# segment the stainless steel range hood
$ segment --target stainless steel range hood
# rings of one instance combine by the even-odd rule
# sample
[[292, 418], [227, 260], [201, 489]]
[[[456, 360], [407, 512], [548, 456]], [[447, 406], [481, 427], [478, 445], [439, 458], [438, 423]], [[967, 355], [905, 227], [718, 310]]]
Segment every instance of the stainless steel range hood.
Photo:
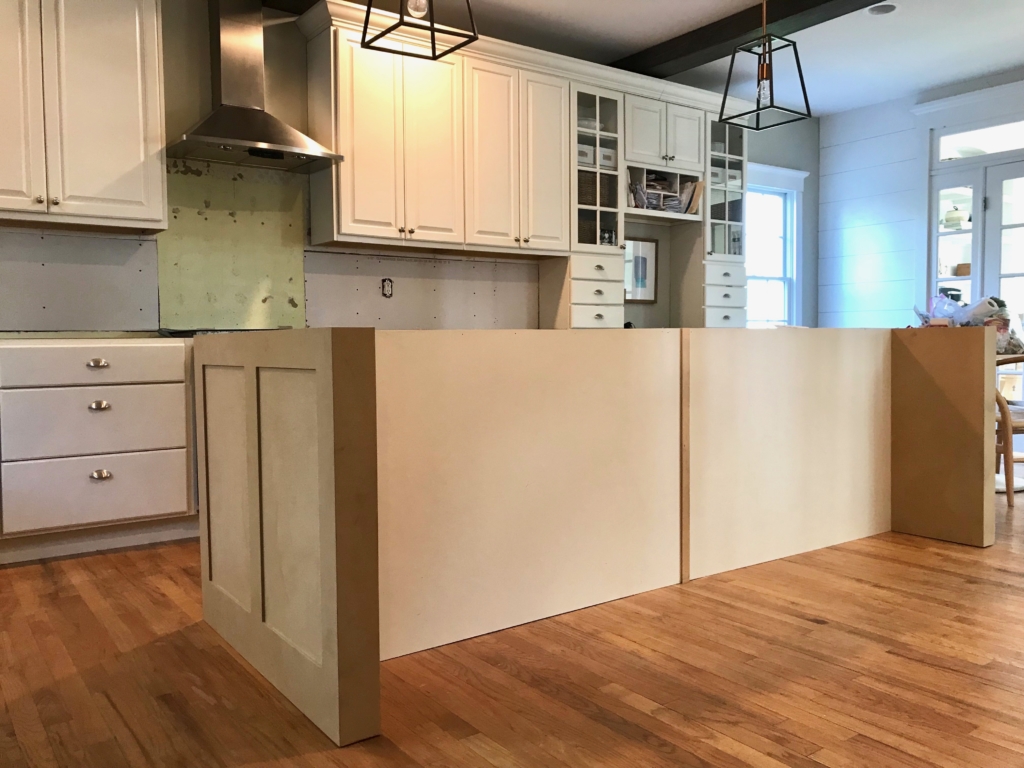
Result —
[[343, 158], [330, 152], [312, 139], [265, 111], [265, 89], [262, 0], [209, 0], [212, 91], [215, 106], [211, 114], [167, 148], [167, 156], [174, 158], [185, 158], [306, 173], [327, 169]]

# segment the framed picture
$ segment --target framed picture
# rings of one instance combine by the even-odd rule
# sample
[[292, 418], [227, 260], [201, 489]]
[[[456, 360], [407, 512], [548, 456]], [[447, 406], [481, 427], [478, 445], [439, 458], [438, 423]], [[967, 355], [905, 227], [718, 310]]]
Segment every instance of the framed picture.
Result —
[[625, 301], [629, 303], [655, 303], [657, 295], [657, 241], [649, 239], [624, 239], [625, 246]]

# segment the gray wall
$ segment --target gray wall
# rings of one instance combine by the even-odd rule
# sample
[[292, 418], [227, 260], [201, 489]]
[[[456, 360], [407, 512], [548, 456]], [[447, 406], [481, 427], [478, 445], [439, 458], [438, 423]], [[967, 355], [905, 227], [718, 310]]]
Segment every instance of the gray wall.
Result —
[[802, 224], [802, 261], [797, 266], [797, 278], [801, 299], [802, 311], [801, 324], [807, 326], [818, 326], [818, 241], [819, 223], [820, 125], [817, 118], [794, 123], [758, 133], [748, 132], [748, 160], [755, 163], [804, 171], [810, 173], [805, 181], [801, 218]]

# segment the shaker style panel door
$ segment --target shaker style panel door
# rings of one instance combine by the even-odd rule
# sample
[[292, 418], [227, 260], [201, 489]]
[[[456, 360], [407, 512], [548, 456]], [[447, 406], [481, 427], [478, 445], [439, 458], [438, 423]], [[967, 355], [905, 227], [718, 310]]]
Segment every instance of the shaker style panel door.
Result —
[[159, 7], [158, 0], [42, 0], [42, 16], [48, 188], [48, 208], [53, 213], [161, 222], [165, 215], [165, 177]]
[[520, 140], [521, 186], [521, 235], [523, 248], [566, 251], [570, 249], [571, 174], [570, 84], [567, 79], [524, 71], [520, 75], [520, 101], [519, 118], [521, 122]]
[[0, 0], [0, 102], [4, 116], [0, 121], [0, 154], [0, 209], [46, 212], [46, 178], [43, 105], [43, 84], [39, 0]]
[[660, 101], [629, 95], [625, 96], [626, 131], [625, 158], [627, 162], [636, 162], [651, 166], [666, 166], [667, 156], [672, 153], [666, 151], [665, 139], [666, 109], [668, 105]]
[[464, 242], [465, 232], [462, 58], [454, 55], [435, 61], [384, 54], [403, 61], [404, 77], [404, 125], [406, 238], [413, 241]]
[[666, 151], [669, 167], [694, 170], [704, 170], [703, 146], [705, 117], [703, 110], [671, 104], [667, 104], [667, 142]]
[[517, 247], [520, 241], [520, 222], [519, 103], [519, 70], [501, 65], [466, 59], [466, 111], [465, 155], [466, 169], [466, 241], [474, 244]]
[[348, 235], [401, 238], [405, 224], [403, 162], [402, 75], [401, 58], [390, 53], [361, 48], [358, 39], [352, 40], [341, 34], [338, 47], [338, 152], [346, 158], [338, 166], [339, 189], [337, 199], [340, 210], [341, 232]]

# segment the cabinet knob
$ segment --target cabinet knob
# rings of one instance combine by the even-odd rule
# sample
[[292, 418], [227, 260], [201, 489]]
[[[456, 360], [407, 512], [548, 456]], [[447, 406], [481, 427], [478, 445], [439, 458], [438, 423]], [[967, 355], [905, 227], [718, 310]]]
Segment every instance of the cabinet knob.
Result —
[[675, 161], [676, 157], [677, 156], [671, 155], [673, 156], [669, 156], [668, 159], [670, 161]]
[[88, 409], [93, 412], [106, 411], [111, 409], [111, 405], [108, 401], [102, 400], [98, 400], [89, 404]]
[[110, 366], [109, 362], [102, 358], [94, 358], [87, 361], [86, 366], [91, 369], [102, 369], [107, 368]]
[[42, 204], [45, 203], [45, 197], [42, 195], [37, 195], [35, 198], [35, 202], [38, 204]]
[[90, 478], [102, 481], [112, 479], [113, 475], [111, 472], [105, 469], [99, 469], [101, 470], [96, 470], [90, 473]]
[[412, 235], [414, 234], [416, 230], [413, 228], [411, 228], [408, 230], [408, 234]]
[[525, 237], [523, 242], [525, 243], [529, 243], [530, 242], [530, 238], [529, 237]]
[[60, 204], [60, 198], [59, 198], [55, 196], [51, 200], [52, 204], [56, 206]]
[[398, 228], [399, 233], [405, 233], [406, 230], [404, 226]]
[[514, 241], [517, 243], [519, 243], [521, 239], [518, 236], [514, 238]]
[[626, 247], [625, 243], [621, 244], [620, 243], [619, 248], [625, 251]]

